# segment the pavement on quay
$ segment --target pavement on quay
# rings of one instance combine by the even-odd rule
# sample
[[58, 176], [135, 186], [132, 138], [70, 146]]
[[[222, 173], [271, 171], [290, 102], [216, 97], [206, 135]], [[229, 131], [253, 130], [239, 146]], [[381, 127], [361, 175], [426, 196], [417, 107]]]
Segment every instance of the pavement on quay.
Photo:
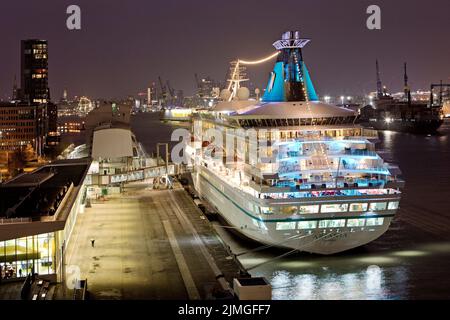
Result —
[[[211, 299], [211, 292], [218, 287], [214, 265], [218, 267], [228, 281], [235, 277], [239, 269], [234, 260], [230, 259], [222, 242], [210, 223], [195, 205], [189, 195], [179, 186], [172, 190], [152, 190], [142, 184], [127, 187], [123, 194], [108, 197], [104, 202], [96, 202], [79, 215], [66, 252], [66, 271], [72, 265], [80, 268], [80, 279], [87, 279], [89, 293], [92, 299]], [[66, 290], [64, 295], [60, 291], [59, 296], [69, 298], [71, 290]], [[90, 241], [95, 238], [94, 248]]]

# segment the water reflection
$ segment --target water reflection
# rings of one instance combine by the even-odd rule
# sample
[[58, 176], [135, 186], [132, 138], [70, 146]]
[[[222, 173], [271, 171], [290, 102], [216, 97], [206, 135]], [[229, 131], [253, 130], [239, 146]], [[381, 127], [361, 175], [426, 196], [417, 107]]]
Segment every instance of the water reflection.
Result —
[[284, 270], [275, 272], [270, 282], [273, 288], [273, 299], [277, 300], [294, 299], [299, 300], [322, 299], [330, 299], [334, 300], [341, 299], [386, 299], [388, 295], [385, 289], [384, 280], [384, 273], [383, 269], [375, 265], [371, 265], [357, 273], [335, 274], [331, 273], [322, 277], [314, 274], [297, 274]]

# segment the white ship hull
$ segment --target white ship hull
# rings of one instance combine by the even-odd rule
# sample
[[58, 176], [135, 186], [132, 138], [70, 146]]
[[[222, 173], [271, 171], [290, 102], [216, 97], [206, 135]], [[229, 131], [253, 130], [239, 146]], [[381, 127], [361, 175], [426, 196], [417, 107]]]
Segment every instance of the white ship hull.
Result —
[[[208, 169], [202, 166], [197, 166], [193, 174], [194, 185], [200, 197], [209, 202], [227, 222], [230, 226], [235, 227], [238, 232], [251, 239], [264, 244], [279, 247], [289, 248], [312, 253], [328, 255], [340, 252], [364, 245], [376, 239], [386, 232], [391, 222], [396, 210], [387, 210], [377, 214], [383, 217], [383, 224], [375, 226], [355, 227], [323, 228], [317, 227], [313, 229], [307, 229], [277, 230], [277, 222], [284, 221], [293, 221], [289, 219], [278, 219], [267, 219], [265, 215], [259, 215], [249, 209], [253, 205], [271, 200], [257, 199], [224, 182]], [[308, 215], [308, 219], [313, 219], [320, 221], [323, 214]], [[348, 212], [346, 218], [350, 218]]]

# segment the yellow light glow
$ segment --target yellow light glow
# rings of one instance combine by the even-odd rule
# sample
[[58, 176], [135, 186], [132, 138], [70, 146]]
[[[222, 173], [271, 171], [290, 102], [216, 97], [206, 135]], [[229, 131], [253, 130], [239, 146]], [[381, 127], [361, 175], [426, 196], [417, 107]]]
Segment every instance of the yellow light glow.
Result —
[[238, 62], [244, 64], [250, 65], [259, 64], [267, 61], [277, 56], [281, 52], [279, 51], [276, 52], [267, 57], [263, 58], [259, 60], [252, 61], [248, 61], [239, 59]]

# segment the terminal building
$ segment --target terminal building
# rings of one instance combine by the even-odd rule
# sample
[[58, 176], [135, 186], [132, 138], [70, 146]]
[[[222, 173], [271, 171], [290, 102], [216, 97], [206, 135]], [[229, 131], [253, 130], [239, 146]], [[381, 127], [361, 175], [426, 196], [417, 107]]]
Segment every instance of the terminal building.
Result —
[[83, 211], [86, 198], [86, 189], [84, 185], [84, 180], [90, 165], [90, 159], [84, 159], [57, 161], [42, 167], [30, 173], [26, 173], [0, 185], [0, 281], [7, 281], [22, 278], [31, 273], [46, 277], [53, 282], [62, 281], [65, 256], [65, 250], [70, 240], [71, 233], [79, 213]]
[[157, 157], [149, 157], [131, 130], [129, 123], [129, 110], [124, 107], [105, 105], [94, 112], [89, 119], [86, 131], [88, 139], [87, 144], [76, 147], [56, 161], [41, 167], [29, 173], [21, 174], [6, 182], [0, 184], [0, 269], [1, 281], [10, 281], [36, 273], [52, 282], [64, 282], [65, 250], [71, 240], [72, 231], [78, 217], [89, 203], [88, 199], [95, 199], [121, 192], [125, 183], [144, 181], [150, 185], [168, 184], [169, 176], [178, 173], [178, 167]]

